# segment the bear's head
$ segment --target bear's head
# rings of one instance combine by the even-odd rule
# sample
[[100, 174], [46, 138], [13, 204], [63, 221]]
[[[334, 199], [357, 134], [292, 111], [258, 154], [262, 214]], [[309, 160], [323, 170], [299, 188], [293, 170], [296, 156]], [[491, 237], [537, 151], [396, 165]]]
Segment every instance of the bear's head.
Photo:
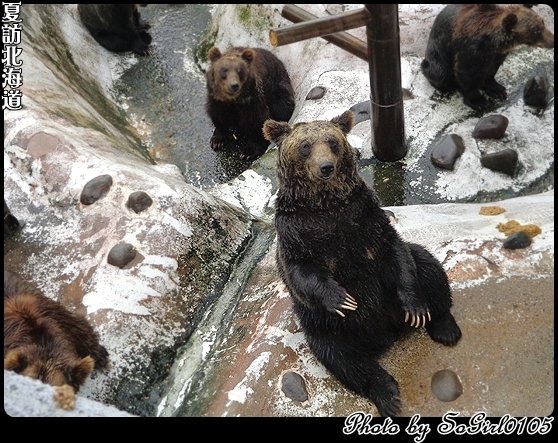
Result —
[[45, 383], [55, 386], [59, 386], [67, 384], [73, 387], [76, 392], [93, 370], [95, 362], [92, 357], [88, 356], [83, 358], [76, 357], [75, 355], [64, 355], [64, 352], [59, 349], [57, 345], [40, 345], [30, 344], [11, 349], [6, 352], [4, 358], [4, 369], [11, 370], [23, 375], [40, 380]]
[[554, 35], [545, 27], [544, 20], [531, 9], [533, 5], [515, 5], [507, 8], [502, 23], [505, 32], [512, 42], [516, 44], [524, 44], [532, 46], [536, 46], [546, 48], [554, 48]]
[[217, 47], [212, 47], [208, 53], [208, 58], [211, 63], [206, 75], [208, 92], [215, 100], [226, 102], [237, 100], [242, 93], [244, 86], [250, 78], [250, 66], [255, 56], [254, 50], [249, 48], [241, 50], [231, 50], [223, 55]]
[[268, 120], [264, 123], [263, 130], [264, 137], [269, 141], [275, 142], [278, 146], [277, 165], [277, 173], [281, 189], [291, 194], [295, 199], [316, 201], [326, 194], [342, 198], [346, 197], [356, 184], [358, 176], [356, 165], [356, 153], [347, 140], [346, 135], [352, 128], [354, 124], [354, 114], [348, 111], [330, 121], [315, 121], [298, 123], [291, 127], [288, 123]]

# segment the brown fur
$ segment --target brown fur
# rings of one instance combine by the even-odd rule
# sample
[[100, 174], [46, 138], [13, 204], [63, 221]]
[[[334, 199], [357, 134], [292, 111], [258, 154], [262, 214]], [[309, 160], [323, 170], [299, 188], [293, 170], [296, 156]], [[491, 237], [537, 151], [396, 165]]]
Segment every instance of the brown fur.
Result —
[[454, 31], [454, 38], [477, 38], [481, 35], [488, 35], [508, 50], [520, 44], [532, 44], [530, 35], [535, 31], [539, 30], [543, 37], [541, 41], [536, 43], [537, 46], [550, 48], [554, 46], [554, 35], [546, 29], [543, 19], [528, 7], [521, 5], [514, 5], [503, 7], [492, 4], [483, 5], [472, 4], [464, 6], [456, 21]]
[[[287, 123], [270, 120], [266, 121], [263, 128], [264, 138], [282, 145], [278, 152], [277, 165], [277, 172], [280, 182], [289, 184], [288, 189], [297, 199], [304, 196], [311, 199], [319, 206], [326, 203], [323, 198], [331, 192], [341, 198], [351, 192], [357, 180], [356, 175], [356, 155], [354, 150], [348, 143], [345, 136], [354, 125], [354, 116], [352, 112], [348, 111], [330, 121], [317, 121], [298, 123], [291, 127]], [[321, 176], [320, 169], [327, 161], [333, 165], [333, 175], [326, 180]], [[288, 137], [287, 143], [281, 143]]]
[[60, 304], [43, 295], [33, 287], [19, 279], [15, 273], [4, 271], [4, 368], [42, 381], [55, 386], [70, 385], [77, 391], [94, 369], [106, 368], [109, 362], [107, 350], [99, 344], [98, 336], [86, 319], [72, 313]]

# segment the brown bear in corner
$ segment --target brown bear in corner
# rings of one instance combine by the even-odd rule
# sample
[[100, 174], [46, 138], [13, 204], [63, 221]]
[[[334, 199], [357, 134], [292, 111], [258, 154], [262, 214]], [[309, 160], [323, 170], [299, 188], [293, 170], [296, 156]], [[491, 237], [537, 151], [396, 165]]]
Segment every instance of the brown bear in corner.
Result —
[[78, 11], [81, 21], [98, 43], [105, 48], [115, 53], [131, 51], [139, 55], [148, 55], [150, 52], [150, 45], [152, 38], [147, 29], [150, 27], [148, 23], [141, 19], [137, 4], [78, 4]]
[[70, 312], [60, 304], [43, 295], [30, 285], [24, 282], [14, 272], [4, 271], [4, 368], [37, 379], [54, 386], [69, 385], [77, 392], [93, 370], [106, 368], [109, 363], [107, 350], [99, 343], [98, 336], [86, 319]]
[[242, 156], [251, 159], [261, 156], [266, 150], [269, 144], [262, 135], [262, 125], [267, 118], [287, 122], [291, 117], [295, 106], [293, 89], [285, 66], [272, 52], [262, 48], [250, 48], [236, 47], [222, 54], [216, 46], [208, 51], [208, 58], [211, 63], [206, 74], [207, 86], [207, 97], [206, 110], [215, 127], [215, 131], [211, 139], [211, 147], [215, 150], [231, 146], [240, 150]]
[[554, 48], [554, 35], [546, 28], [542, 18], [532, 11], [532, 5], [513, 5], [504, 7], [492, 4], [474, 4], [458, 5], [447, 5], [435, 19], [428, 41], [425, 58], [421, 65], [422, 72], [434, 87], [445, 94], [457, 90], [462, 93], [464, 103], [475, 110], [484, 111], [490, 108], [491, 104], [481, 92], [495, 99], [505, 99], [507, 95], [505, 87], [495, 81], [495, 76], [510, 50], [521, 44], [546, 48]]
[[415, 328], [424, 327], [433, 340], [448, 346], [456, 345], [461, 336], [461, 331], [450, 311], [452, 303], [450, 288], [446, 274], [440, 262], [422, 246], [403, 241], [378, 203], [374, 194], [358, 174], [356, 154], [345, 137], [355, 123], [352, 112], [348, 111], [333, 120], [298, 123], [292, 127], [286, 122], [266, 121], [263, 130], [266, 138], [278, 144], [277, 171], [279, 185], [275, 213], [278, 270], [290, 293], [294, 307], [309, 346], [319, 361], [348, 388], [374, 402], [382, 416], [395, 415], [401, 410], [397, 381], [376, 361], [397, 340]]

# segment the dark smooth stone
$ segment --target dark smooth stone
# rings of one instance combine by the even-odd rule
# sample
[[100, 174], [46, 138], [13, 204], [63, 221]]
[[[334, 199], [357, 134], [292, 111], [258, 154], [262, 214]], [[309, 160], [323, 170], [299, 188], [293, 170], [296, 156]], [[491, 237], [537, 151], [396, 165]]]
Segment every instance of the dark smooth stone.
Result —
[[150, 207], [152, 205], [153, 201], [147, 193], [143, 191], [135, 191], [130, 195], [128, 200], [126, 204], [127, 207], [137, 213], [139, 213]]
[[432, 376], [431, 383], [431, 390], [435, 397], [442, 401], [447, 402], [453, 401], [459, 397], [463, 392], [463, 387], [457, 375], [453, 371], [446, 369], [437, 372]]
[[530, 245], [532, 241], [528, 235], [524, 231], [520, 231], [516, 233], [509, 236], [503, 243], [503, 247], [507, 249], [519, 249], [524, 248]]
[[122, 268], [132, 261], [136, 255], [136, 250], [132, 245], [123, 242], [116, 245], [111, 249], [108, 255], [107, 262], [112, 265]]
[[16, 217], [12, 215], [4, 199], [4, 237], [7, 235], [12, 235], [18, 231], [20, 224]]
[[326, 91], [327, 90], [323, 87], [319, 86], [312, 88], [309, 92], [306, 97], [306, 100], [314, 100], [321, 99], [324, 95]]
[[548, 92], [549, 88], [548, 84], [548, 80], [546, 76], [535, 76], [528, 81], [525, 86], [523, 95], [524, 103], [529, 106], [545, 109], [548, 103]]
[[517, 168], [518, 158], [517, 152], [512, 149], [508, 148], [498, 152], [481, 155], [481, 165], [496, 172], [501, 172], [513, 177]]
[[349, 110], [353, 112], [355, 121], [354, 122], [355, 125], [359, 123], [370, 119], [370, 100], [368, 100], [355, 104]]
[[503, 137], [510, 121], [504, 115], [494, 114], [481, 118], [477, 123], [474, 129], [472, 134], [474, 138], [481, 139], [499, 139]]
[[89, 205], [95, 202], [107, 194], [113, 182], [111, 175], [101, 175], [89, 181], [84, 187], [81, 194], [80, 199], [81, 203], [85, 205]]
[[431, 154], [431, 160], [434, 165], [444, 169], [453, 170], [456, 160], [463, 154], [465, 147], [462, 138], [455, 134], [450, 134], [443, 137], [433, 148]]
[[282, 378], [282, 385], [281, 389], [285, 395], [293, 400], [301, 402], [308, 400], [308, 395], [304, 379], [302, 376], [295, 372], [289, 371], [284, 374]]

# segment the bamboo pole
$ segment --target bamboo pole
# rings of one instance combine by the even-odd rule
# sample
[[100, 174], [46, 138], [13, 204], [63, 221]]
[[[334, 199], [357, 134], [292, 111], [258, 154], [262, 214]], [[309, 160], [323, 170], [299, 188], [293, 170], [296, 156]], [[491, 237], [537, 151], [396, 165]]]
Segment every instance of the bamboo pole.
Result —
[[407, 148], [405, 144], [404, 117], [401, 83], [400, 48], [398, 12], [398, 4], [365, 4], [366, 8], [369, 12], [371, 18], [367, 25], [367, 39], [371, 96], [371, 100], [372, 150], [379, 161], [391, 162], [402, 159], [407, 154]]
[[285, 28], [276, 28], [271, 30], [269, 34], [271, 44], [275, 47], [292, 43], [316, 37], [319, 37], [350, 29], [356, 28], [367, 24], [370, 18], [367, 10], [364, 8], [357, 10], [344, 13], [329, 17], [317, 18], [302, 22], [296, 24]]
[[[346, 32], [338, 32], [333, 34], [322, 36], [323, 39], [341, 48], [365, 61], [368, 61], [368, 51], [366, 43], [360, 39]], [[304, 21], [312, 20], [318, 18], [314, 15], [295, 5], [285, 5], [281, 13], [283, 17], [292, 22], [297, 23]]]

